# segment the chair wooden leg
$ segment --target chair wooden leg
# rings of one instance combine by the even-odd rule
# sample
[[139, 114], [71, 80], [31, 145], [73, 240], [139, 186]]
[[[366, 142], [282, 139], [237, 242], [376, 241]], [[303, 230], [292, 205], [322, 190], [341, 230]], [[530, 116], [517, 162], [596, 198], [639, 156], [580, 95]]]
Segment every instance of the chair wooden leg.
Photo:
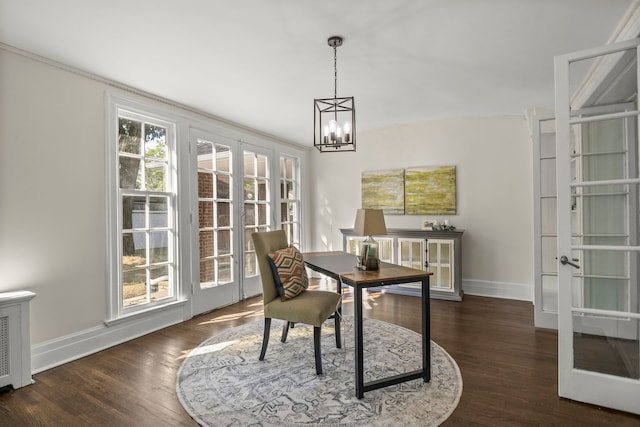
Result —
[[287, 338], [289, 327], [291, 326], [291, 322], [286, 321], [283, 327], [282, 335], [281, 338], [281, 342], [284, 343], [285, 343]]
[[316, 372], [318, 376], [323, 374], [322, 368], [321, 351], [321, 339], [320, 341], [321, 333], [321, 327], [314, 326], [314, 350], [315, 356]]
[[335, 330], [336, 346], [337, 348], [341, 348], [341, 326], [340, 324], [341, 312], [337, 310], [334, 316], [335, 324]]
[[259, 358], [260, 361], [264, 360], [264, 358], [268, 344], [269, 340], [271, 322], [271, 318], [265, 318], [264, 321], [264, 327], [263, 342], [261, 352]]

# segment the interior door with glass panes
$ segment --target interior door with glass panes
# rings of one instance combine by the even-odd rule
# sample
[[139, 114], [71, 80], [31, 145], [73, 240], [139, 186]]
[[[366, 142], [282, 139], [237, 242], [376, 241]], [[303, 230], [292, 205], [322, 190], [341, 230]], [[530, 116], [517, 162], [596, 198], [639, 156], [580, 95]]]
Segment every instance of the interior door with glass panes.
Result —
[[195, 164], [193, 168], [198, 176], [192, 177], [193, 194], [197, 194], [197, 215], [192, 215], [192, 227], [197, 243], [192, 250], [192, 268], [194, 275], [192, 302], [194, 315], [237, 302], [240, 298], [240, 275], [238, 271], [239, 256], [238, 249], [238, 218], [239, 206], [236, 188], [239, 184], [237, 160], [239, 149], [236, 141], [223, 136], [192, 130], [190, 136], [192, 157]]
[[242, 144], [243, 205], [242, 210], [243, 237], [242, 246], [243, 268], [242, 272], [243, 276], [241, 293], [242, 299], [262, 293], [262, 287], [255, 249], [251, 236], [252, 233], [273, 230], [272, 198], [275, 184], [272, 179], [273, 167], [273, 152], [259, 147], [246, 144]]
[[638, 263], [640, 259], [638, 202], [640, 183], [638, 171], [638, 60], [638, 39], [576, 53], [556, 57], [556, 115], [557, 157], [558, 303], [559, 395], [580, 401], [640, 414], [640, 343], [638, 332], [640, 319], [638, 295]]
[[557, 329], [558, 295], [557, 248], [557, 210], [556, 167], [556, 137], [555, 126], [556, 122], [554, 116], [538, 116], [533, 120], [534, 198], [534, 270], [535, 274], [534, 299], [534, 322], [536, 327]]

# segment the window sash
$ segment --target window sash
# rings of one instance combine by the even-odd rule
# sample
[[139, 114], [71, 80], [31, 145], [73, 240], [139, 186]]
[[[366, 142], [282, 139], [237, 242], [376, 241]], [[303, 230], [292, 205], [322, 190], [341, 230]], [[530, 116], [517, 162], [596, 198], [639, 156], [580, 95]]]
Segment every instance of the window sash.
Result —
[[[110, 215], [117, 217], [110, 220], [109, 247], [116, 249], [111, 251], [109, 290], [109, 317], [113, 320], [173, 303], [178, 299], [176, 212], [177, 208], [177, 166], [175, 150], [176, 123], [147, 111], [113, 103], [109, 120], [115, 132], [108, 138], [111, 154], [109, 168], [111, 190], [115, 196], [109, 199]], [[139, 134], [133, 134], [126, 147], [121, 139], [121, 123], [126, 120], [140, 125]], [[123, 173], [127, 175], [128, 182], [123, 185]], [[130, 162], [123, 167], [123, 159]], [[127, 165], [131, 169], [122, 171]]]

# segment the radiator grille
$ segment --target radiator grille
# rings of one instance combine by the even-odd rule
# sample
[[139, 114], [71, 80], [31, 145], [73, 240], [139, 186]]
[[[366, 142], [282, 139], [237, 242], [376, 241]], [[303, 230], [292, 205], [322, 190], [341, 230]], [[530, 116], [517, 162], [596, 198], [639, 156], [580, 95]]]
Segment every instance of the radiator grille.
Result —
[[9, 344], [9, 320], [8, 315], [4, 317], [0, 317], [0, 377], [4, 376], [9, 375], [10, 371], [10, 367], [9, 365], [10, 361]]

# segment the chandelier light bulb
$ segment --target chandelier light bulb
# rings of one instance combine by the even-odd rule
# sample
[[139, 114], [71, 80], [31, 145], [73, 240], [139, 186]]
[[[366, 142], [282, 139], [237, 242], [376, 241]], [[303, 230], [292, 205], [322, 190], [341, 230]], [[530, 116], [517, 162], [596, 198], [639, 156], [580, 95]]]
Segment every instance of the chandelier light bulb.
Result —
[[351, 126], [349, 122], [345, 122], [343, 126], [345, 142], [347, 142], [347, 144], [350, 140], [351, 128]]

